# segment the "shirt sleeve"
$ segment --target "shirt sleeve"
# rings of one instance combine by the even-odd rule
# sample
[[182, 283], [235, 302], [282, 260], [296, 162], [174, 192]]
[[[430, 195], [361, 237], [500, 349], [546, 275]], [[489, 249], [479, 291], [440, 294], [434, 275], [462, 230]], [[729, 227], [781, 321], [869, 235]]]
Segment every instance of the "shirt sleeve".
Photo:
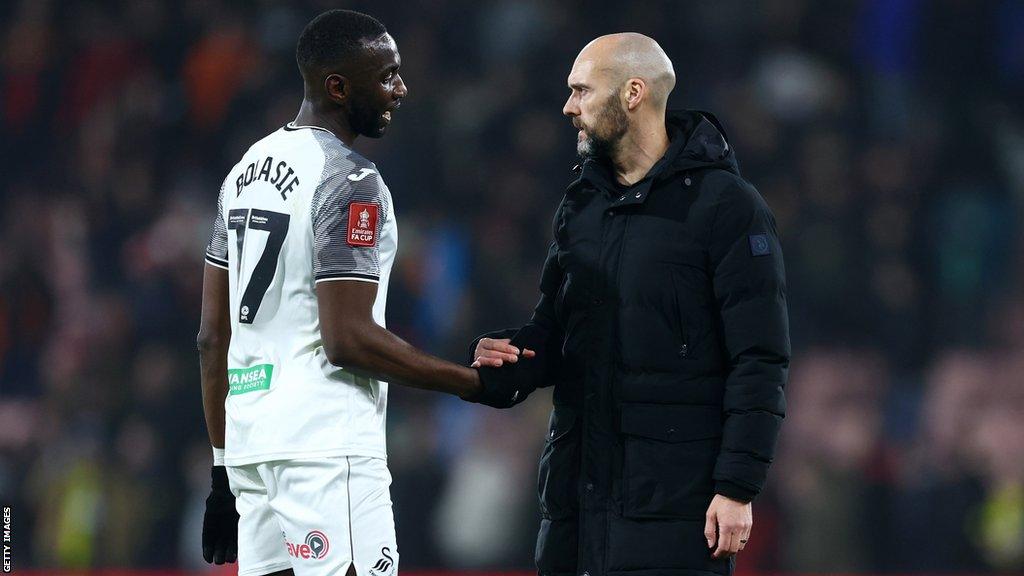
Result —
[[217, 210], [210, 239], [205, 252], [205, 259], [207, 263], [224, 269], [228, 269], [228, 246], [227, 229], [225, 224], [223, 207], [225, 188], [222, 183], [218, 197]]
[[380, 238], [390, 206], [384, 184], [377, 171], [364, 168], [351, 174], [340, 173], [325, 179], [315, 193], [312, 205], [313, 253], [313, 270], [315, 282], [338, 280], [357, 280], [373, 282], [379, 281], [380, 271]]

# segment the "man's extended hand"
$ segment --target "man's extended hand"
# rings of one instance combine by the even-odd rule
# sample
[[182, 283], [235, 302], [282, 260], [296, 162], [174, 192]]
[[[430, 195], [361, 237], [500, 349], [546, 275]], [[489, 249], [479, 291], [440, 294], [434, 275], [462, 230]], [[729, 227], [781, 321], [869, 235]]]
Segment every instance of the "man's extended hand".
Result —
[[225, 466], [214, 466], [212, 470], [212, 490], [206, 501], [206, 507], [203, 521], [202, 538], [203, 558], [209, 563], [221, 564], [235, 562], [237, 557], [237, 534], [239, 518], [235, 503], [235, 498], [230, 490]]
[[752, 508], [751, 504], [732, 499], [716, 493], [706, 513], [706, 523], [704, 532], [709, 548], [715, 548], [713, 558], [720, 558], [732, 556], [739, 551], [743, 550], [751, 532], [752, 524]]
[[482, 338], [478, 343], [473, 355], [474, 360], [471, 366], [476, 369], [483, 366], [492, 367], [501, 367], [505, 362], [516, 363], [519, 359], [520, 354], [525, 358], [532, 358], [536, 355], [535, 351], [525, 348], [521, 350], [510, 344], [511, 339], [507, 338], [503, 339]]
[[[548, 334], [546, 330], [533, 324], [528, 324], [517, 331], [510, 340], [483, 338], [476, 348], [479, 352], [484, 345], [490, 357], [483, 359], [478, 358], [471, 365], [478, 370], [482, 391], [475, 397], [467, 400], [499, 408], [508, 408], [521, 402], [537, 388], [545, 385], [544, 354], [533, 350], [544, 351]], [[515, 361], [507, 361], [500, 355], [512, 355]], [[518, 357], [519, 350], [523, 351], [521, 363]], [[488, 344], [481, 344], [486, 340]]]

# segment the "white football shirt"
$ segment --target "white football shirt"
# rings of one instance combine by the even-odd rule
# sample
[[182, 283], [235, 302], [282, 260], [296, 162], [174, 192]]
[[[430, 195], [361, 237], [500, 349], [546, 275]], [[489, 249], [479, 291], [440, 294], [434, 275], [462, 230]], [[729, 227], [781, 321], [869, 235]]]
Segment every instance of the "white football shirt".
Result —
[[252, 145], [222, 184], [211, 240], [206, 251], [206, 262], [229, 271], [231, 330], [228, 364], [225, 464], [235, 466], [275, 460], [348, 455], [385, 458], [386, 382], [354, 374], [328, 362], [321, 338], [315, 283], [331, 281], [358, 281], [378, 284], [372, 318], [384, 327], [388, 281], [398, 242], [397, 225], [390, 193], [374, 164], [349, 148], [331, 132], [318, 127], [288, 125]]

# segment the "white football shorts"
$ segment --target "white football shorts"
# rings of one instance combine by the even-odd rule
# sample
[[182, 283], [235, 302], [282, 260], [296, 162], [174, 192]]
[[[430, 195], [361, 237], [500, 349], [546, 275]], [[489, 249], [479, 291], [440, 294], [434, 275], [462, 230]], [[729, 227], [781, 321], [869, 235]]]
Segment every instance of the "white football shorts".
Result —
[[390, 491], [391, 476], [384, 459], [350, 456], [309, 460], [288, 460], [227, 467], [229, 481], [240, 517], [238, 532], [238, 576], [257, 576], [291, 568], [297, 576], [345, 576], [352, 563], [358, 576], [395, 576], [398, 572], [398, 556]]

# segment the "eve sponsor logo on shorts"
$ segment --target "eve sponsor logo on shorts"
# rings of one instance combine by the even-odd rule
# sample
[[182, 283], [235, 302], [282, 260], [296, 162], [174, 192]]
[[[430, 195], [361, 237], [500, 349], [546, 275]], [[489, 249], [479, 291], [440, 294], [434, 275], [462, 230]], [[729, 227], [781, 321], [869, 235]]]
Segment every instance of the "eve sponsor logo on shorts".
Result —
[[369, 571], [371, 576], [384, 576], [391, 573], [392, 569], [394, 566], [394, 560], [388, 547], [382, 547], [381, 552], [382, 556]]
[[229, 395], [235, 395], [242, 394], [258, 390], [266, 390], [270, 388], [273, 371], [273, 365], [269, 364], [262, 364], [247, 368], [233, 369], [228, 369]]
[[285, 543], [287, 548], [288, 554], [294, 558], [320, 560], [326, 557], [330, 549], [330, 544], [326, 534], [319, 530], [311, 530], [305, 537], [304, 543], [300, 544], [291, 543], [285, 535]]
[[376, 243], [376, 236], [379, 208], [376, 204], [353, 202], [349, 205], [348, 235], [347, 240], [349, 245], [354, 246], [373, 247]]

